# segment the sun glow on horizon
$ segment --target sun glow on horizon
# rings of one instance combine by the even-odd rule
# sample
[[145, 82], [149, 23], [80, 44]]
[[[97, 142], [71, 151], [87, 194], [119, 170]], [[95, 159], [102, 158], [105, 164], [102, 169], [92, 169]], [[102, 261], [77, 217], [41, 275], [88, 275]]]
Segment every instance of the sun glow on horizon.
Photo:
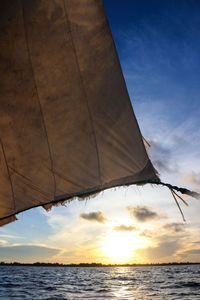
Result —
[[134, 258], [138, 256], [133, 252], [139, 248], [146, 248], [149, 243], [147, 239], [145, 238], [140, 237], [137, 232], [125, 232], [113, 231], [107, 234], [102, 242], [102, 246], [101, 250], [104, 255], [110, 259], [108, 260], [112, 263], [128, 263]]

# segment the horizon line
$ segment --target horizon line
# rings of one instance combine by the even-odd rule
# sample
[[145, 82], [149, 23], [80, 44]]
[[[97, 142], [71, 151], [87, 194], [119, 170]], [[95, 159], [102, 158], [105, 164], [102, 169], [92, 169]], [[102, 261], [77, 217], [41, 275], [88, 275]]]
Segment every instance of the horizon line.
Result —
[[157, 263], [134, 263], [128, 264], [130, 263], [120, 264], [107, 264], [92, 262], [94, 263], [71, 263], [67, 264], [59, 263], [55, 263], [37, 262], [31, 263], [11, 262], [2, 262], [4, 261], [0, 262], [0, 266], [6, 266], [4, 265], [13, 266], [50, 266], [65, 267], [129, 267], [134, 266], [134, 267], [150, 266], [154, 266], [181, 265], [187, 265], [200, 264], [200, 262], [181, 262]]

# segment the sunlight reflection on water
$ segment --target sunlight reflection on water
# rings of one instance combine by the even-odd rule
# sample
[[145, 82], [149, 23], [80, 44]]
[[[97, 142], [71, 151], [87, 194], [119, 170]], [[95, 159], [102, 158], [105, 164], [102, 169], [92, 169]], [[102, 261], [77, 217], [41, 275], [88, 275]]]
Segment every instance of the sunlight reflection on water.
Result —
[[118, 298], [124, 298], [122, 299], [127, 298], [131, 298], [132, 295], [133, 297], [133, 292], [132, 294], [129, 290], [128, 292], [128, 287], [124, 286], [121, 286], [118, 291], [113, 291], [113, 295]]

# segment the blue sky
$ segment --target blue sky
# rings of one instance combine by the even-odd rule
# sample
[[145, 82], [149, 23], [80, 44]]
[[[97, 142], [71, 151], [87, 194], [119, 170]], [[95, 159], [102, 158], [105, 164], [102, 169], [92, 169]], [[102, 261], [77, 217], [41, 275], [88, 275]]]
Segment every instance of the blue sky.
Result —
[[131, 98], [134, 103], [134, 108], [137, 112], [137, 106], [141, 99], [152, 106], [152, 100], [161, 103], [166, 106], [170, 121], [179, 123], [187, 118], [189, 114], [193, 114], [198, 107], [199, 101], [199, 80], [200, 70], [199, 66], [200, 62], [199, 51], [200, 53], [199, 31], [200, 23], [199, 19], [200, 5], [198, 1], [135, 1], [127, 0], [122, 3], [122, 1], [117, 1], [114, 7], [112, 1], [104, 1], [105, 6], [112, 30], [113, 34]]
[[[163, 0], [136, 0], [103, 0], [114, 38], [133, 107], [143, 135], [151, 143], [150, 154], [152, 160], [159, 172], [163, 181], [183, 186], [200, 191], [200, 120], [200, 87], [199, 83], [200, 73], [200, 2], [196, 0]], [[54, 208], [48, 213], [41, 208], [37, 208], [20, 214], [18, 221], [4, 227], [0, 228], [0, 260], [9, 261], [55, 261], [67, 263], [74, 262], [139, 262], [200, 261], [200, 222], [199, 218], [200, 202], [186, 197], [190, 207], [183, 207], [187, 222], [183, 223], [181, 216], [168, 190], [164, 188], [154, 188], [150, 186], [138, 187], [132, 187], [106, 191], [95, 198], [87, 201], [75, 201], [63, 207]], [[126, 256], [115, 252], [109, 244], [109, 239], [117, 249], [120, 239], [124, 241]], [[146, 215], [142, 221], [141, 214]]]

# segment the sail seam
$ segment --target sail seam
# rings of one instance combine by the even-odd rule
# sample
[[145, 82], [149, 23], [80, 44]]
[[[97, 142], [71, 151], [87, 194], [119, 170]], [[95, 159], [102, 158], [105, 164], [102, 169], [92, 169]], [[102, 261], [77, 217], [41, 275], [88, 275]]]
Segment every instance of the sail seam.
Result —
[[55, 178], [53, 161], [52, 154], [49, 141], [46, 124], [45, 125], [45, 120], [40, 99], [38, 90], [35, 77], [31, 55], [31, 53], [28, 41], [27, 32], [25, 22], [25, 15], [24, 11], [23, 0], [21, 0], [22, 8], [23, 21], [24, 27], [25, 37], [27, 49], [29, 59], [30, 63], [33, 80], [36, 93], [38, 101], [41, 117], [43, 125], [46, 138], [49, 155], [51, 166], [51, 172], [53, 177], [54, 185], [54, 200], [56, 196], [56, 182]]
[[[15, 174], [16, 172], [17, 176], [21, 177], [27, 181], [26, 183], [29, 187], [29, 188], [38, 192], [46, 197], [50, 196], [49, 193], [46, 192], [41, 190], [41, 189], [32, 183], [30, 179], [22, 174], [21, 174], [17, 171], [11, 167], [9, 165], [9, 169], [11, 169]], [[38, 200], [41, 205], [43, 205], [43, 202], [42, 202]]]
[[96, 150], [98, 165], [98, 171], [100, 183], [102, 185], [101, 173], [100, 166], [100, 160], [98, 147], [96, 135], [94, 127], [94, 123], [91, 112], [87, 96], [87, 93], [85, 89], [84, 80], [80, 69], [78, 57], [72, 33], [69, 19], [65, 2], [67, 1], [63, 0], [64, 8], [65, 12], [66, 22], [68, 24], [70, 37], [71, 37], [71, 41], [74, 52], [76, 62], [80, 78], [81, 84], [86, 102], [90, 120], [93, 133]]
[[8, 164], [7, 158], [5, 152], [5, 151], [2, 140], [0, 138], [0, 143], [1, 145], [4, 158], [6, 166], [8, 176], [10, 184], [12, 196], [13, 204], [13, 208], [15, 212], [16, 209], [16, 205], [14, 193], [13, 185], [11, 176]]

